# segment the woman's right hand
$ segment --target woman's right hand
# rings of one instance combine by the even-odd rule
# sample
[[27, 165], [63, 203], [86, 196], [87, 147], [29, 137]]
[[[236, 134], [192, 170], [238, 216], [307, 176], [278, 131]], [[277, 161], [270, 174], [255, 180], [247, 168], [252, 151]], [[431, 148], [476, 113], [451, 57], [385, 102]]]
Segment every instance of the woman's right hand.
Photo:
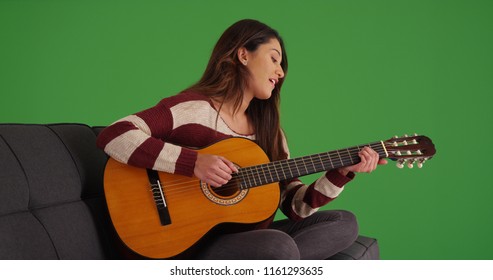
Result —
[[225, 184], [232, 178], [231, 174], [239, 171], [232, 162], [221, 156], [204, 154], [198, 154], [194, 169], [194, 175], [201, 180], [210, 185], [214, 187], [219, 187]]

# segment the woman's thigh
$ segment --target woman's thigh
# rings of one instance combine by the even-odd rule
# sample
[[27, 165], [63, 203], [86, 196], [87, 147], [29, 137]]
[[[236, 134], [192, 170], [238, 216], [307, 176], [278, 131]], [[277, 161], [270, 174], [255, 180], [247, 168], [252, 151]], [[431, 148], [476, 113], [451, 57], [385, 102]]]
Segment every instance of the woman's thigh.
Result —
[[271, 259], [278, 259], [282, 260], [289, 259], [299, 259], [300, 255], [298, 248], [292, 237], [282, 231], [271, 229], [261, 229], [250, 231], [220, 235], [207, 242], [207, 245], [202, 247], [196, 257], [199, 259], [248, 259], [252, 260]]

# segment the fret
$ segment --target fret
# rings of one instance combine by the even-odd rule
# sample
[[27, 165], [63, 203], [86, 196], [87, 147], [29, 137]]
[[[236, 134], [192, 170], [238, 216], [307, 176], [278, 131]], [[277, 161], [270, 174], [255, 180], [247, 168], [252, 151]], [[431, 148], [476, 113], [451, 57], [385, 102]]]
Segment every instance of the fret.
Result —
[[281, 179], [277, 170], [275, 166], [275, 161], [272, 165], [273, 168], [276, 174], [276, 180], [274, 181], [280, 181]]
[[314, 172], [318, 170], [317, 169], [313, 160], [313, 157], [309, 157], [312, 165], [313, 166], [313, 170]]
[[329, 161], [333, 170], [335, 167], [332, 161], [330, 154], [330, 152], [325, 153], [327, 154]]
[[339, 150], [336, 150], [338, 156], [341, 163], [341, 166], [344, 166], [344, 164], [340, 155]]
[[318, 154], [318, 156], [320, 160], [320, 162], [323, 168], [323, 170], [327, 170], [325, 166], [321, 157], [321, 154]]
[[349, 158], [351, 161], [352, 165], [354, 165], [354, 160], [353, 162], [352, 156], [348, 148], [346, 148], [346, 150], [348, 154]]
[[239, 174], [242, 179], [242, 183], [244, 184], [244, 188], [248, 188], [252, 187], [252, 185], [249, 180], [248, 176], [244, 176], [246, 175], [243, 171], [242, 169], [239, 173]]
[[265, 180], [265, 181], [264, 185], [265, 184], [269, 183], [269, 181], [266, 175], [265, 168], [264, 169], [265, 164], [260, 165], [262, 166], [262, 172], [264, 176]]
[[248, 187], [252, 187], [254, 185], [251, 179], [251, 177], [248, 172], [250, 168], [246, 167], [244, 168], [242, 168], [243, 177], [245, 178], [245, 182], [247, 182]]
[[[295, 178], [295, 175], [294, 177], [291, 169], [287, 161], [283, 161], [281, 162], [286, 162], [286, 167], [288, 168], [290, 175], [289, 179], [290, 178]], [[284, 173], [284, 169], [283, 167], [283, 171]], [[282, 167], [282, 164], [281, 165]]]
[[254, 176], [252, 168], [251, 167], [246, 170], [249, 171], [247, 174], [249, 178], [250, 184], [251, 186], [255, 186], [256, 184], [255, 179], [254, 181]]
[[304, 157], [301, 158], [303, 162], [303, 165], [305, 168], [306, 173], [304, 174], [308, 174], [311, 172], [308, 171], [306, 163]]
[[259, 185], [263, 185], [261, 176], [260, 175], [259, 166], [257, 166], [259, 165], [255, 166], [256, 176], [255, 175], [254, 178], [255, 181], [255, 177], [259, 180], [258, 181]]
[[276, 179], [275, 181], [270, 170], [270, 168], [271, 164], [266, 164], [267, 170], [269, 172], [270, 178], [271, 181], [269, 182], [276, 182]]
[[232, 181], [236, 175], [237, 178], [239, 178], [240, 184], [240, 190], [246, 189], [247, 188], [246, 183], [242, 175], [241, 174], [241, 169], [239, 172], [233, 175], [233, 177]]
[[287, 177], [284, 170], [282, 166], [282, 161], [280, 161], [278, 162], [281, 168], [280, 168], [283, 174], [283, 179], [286, 179]]
[[[290, 161], [293, 163], [296, 168], [297, 173], [295, 173], [296, 175], [294, 177], [298, 177], [301, 173], [299, 169], [298, 170], [298, 165], [296, 161], [298, 159], [294, 159], [287, 162], [288, 166], [290, 166]], [[293, 176], [293, 174], [291, 175]]]
[[[252, 187], [252, 185], [250, 179], [250, 178], [247, 173], [247, 168], [241, 168], [239, 172], [240, 176], [241, 177], [243, 182], [245, 183], [245, 187], [247, 188]], [[248, 183], [247, 181], [248, 179]]]
[[253, 183], [252, 186], [256, 186], [257, 184], [256, 179], [255, 181], [255, 176], [253, 172], [253, 167], [250, 167], [248, 170], [250, 171], [250, 175], [249, 173], [251, 179], [253, 179]]
[[359, 145], [355, 147], [356, 149], [356, 153], [355, 151], [352, 157], [353, 159], [354, 157], [354, 162], [353, 160], [354, 164], [360, 163], [359, 162], [361, 161], [359, 157], [359, 153], [362, 149], [362, 147], [359, 146]]
[[254, 185], [256, 186], [261, 185], [259, 181], [258, 175], [257, 166], [251, 166], [250, 168], [249, 166], [251, 180], [252, 180]]

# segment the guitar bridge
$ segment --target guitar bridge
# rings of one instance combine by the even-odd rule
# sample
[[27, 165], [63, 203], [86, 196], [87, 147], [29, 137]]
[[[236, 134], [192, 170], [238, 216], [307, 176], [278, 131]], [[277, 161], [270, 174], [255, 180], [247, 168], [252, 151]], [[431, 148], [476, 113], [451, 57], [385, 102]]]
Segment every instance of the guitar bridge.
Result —
[[163, 226], [171, 224], [171, 218], [168, 209], [164, 192], [160, 181], [158, 172], [154, 170], [147, 169], [147, 173], [156, 207], [159, 215], [160, 221]]

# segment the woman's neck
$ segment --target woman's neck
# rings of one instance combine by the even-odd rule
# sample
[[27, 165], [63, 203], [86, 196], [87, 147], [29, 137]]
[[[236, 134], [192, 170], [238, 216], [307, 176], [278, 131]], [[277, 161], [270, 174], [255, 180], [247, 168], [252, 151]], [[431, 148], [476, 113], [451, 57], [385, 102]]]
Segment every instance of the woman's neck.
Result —
[[252, 99], [252, 98], [248, 96], [250, 95], [244, 94], [241, 103], [237, 107], [234, 100], [218, 100], [214, 99], [212, 100], [216, 110], [223, 112], [230, 116], [232, 118], [241, 117], [245, 115], [248, 108]]
[[222, 102], [214, 100], [212, 101], [216, 110], [218, 111], [220, 116], [223, 120], [234, 132], [245, 135], [249, 135], [254, 134], [253, 127], [249, 118], [246, 112], [250, 103], [251, 99], [244, 96], [241, 104], [236, 108], [234, 102]]

